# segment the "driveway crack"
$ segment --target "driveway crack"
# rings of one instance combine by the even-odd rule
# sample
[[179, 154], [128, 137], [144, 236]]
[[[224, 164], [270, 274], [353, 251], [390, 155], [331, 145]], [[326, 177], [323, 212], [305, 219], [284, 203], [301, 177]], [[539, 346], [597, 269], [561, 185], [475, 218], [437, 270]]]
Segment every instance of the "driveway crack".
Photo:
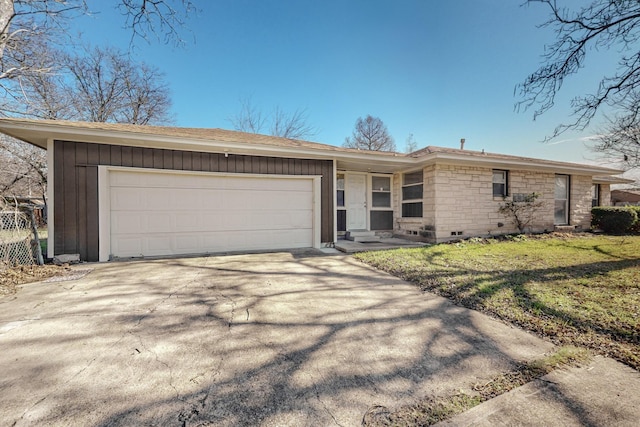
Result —
[[16, 426], [19, 421], [24, 419], [26, 415], [43, 402], [47, 400], [52, 395], [58, 394], [59, 390], [73, 381], [77, 377], [80, 375], [92, 365], [97, 358], [95, 357], [88, 361], [88, 363], [60, 385], [55, 387], [53, 391], [47, 394], [25, 410], [19, 418], [15, 420], [12, 426]]
[[317, 388], [315, 388], [317, 401], [318, 400], [320, 402], [324, 409], [330, 416], [333, 420], [334, 424], [340, 427], [345, 427], [341, 424], [340, 424], [329, 408], [327, 406], [323, 400], [321, 399], [320, 394]]

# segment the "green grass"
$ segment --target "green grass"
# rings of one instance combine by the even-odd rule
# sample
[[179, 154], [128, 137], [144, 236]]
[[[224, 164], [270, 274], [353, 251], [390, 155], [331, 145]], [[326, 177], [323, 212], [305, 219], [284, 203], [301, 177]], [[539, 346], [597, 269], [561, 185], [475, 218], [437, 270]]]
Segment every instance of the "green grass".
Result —
[[558, 344], [583, 346], [592, 349], [597, 353], [613, 357], [640, 371], [640, 236], [597, 236], [584, 234], [575, 236], [559, 236], [519, 237], [506, 240], [474, 239], [453, 244], [441, 244], [421, 248], [362, 253], [354, 256], [370, 265], [415, 283], [422, 289], [447, 297], [464, 306], [483, 311], [543, 336]]

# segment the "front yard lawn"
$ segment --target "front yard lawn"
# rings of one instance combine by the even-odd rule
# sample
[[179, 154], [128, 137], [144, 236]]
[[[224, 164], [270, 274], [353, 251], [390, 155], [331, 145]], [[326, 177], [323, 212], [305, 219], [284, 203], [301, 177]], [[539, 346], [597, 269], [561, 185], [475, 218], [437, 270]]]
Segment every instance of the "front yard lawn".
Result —
[[362, 253], [354, 256], [375, 267], [417, 284], [420, 288], [449, 298], [461, 305], [485, 312], [543, 336], [560, 345], [575, 345], [587, 347], [600, 354], [610, 356], [640, 371], [640, 236], [610, 236], [553, 234], [532, 237], [518, 236], [507, 240], [477, 239], [450, 244], [441, 244], [421, 248]]

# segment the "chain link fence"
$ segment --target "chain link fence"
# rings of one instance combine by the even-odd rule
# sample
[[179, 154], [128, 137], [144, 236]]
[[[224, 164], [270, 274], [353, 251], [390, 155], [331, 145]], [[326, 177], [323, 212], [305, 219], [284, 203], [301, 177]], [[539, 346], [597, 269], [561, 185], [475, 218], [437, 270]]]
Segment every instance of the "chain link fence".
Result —
[[17, 208], [9, 205], [0, 199], [0, 272], [7, 268], [19, 265], [30, 265], [37, 264], [36, 252], [32, 246], [33, 236], [30, 216]]

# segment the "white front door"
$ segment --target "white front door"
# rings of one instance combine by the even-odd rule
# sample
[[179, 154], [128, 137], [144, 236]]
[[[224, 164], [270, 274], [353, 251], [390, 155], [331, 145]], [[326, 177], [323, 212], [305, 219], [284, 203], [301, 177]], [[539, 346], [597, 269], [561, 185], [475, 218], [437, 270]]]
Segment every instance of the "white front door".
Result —
[[345, 194], [346, 222], [347, 230], [367, 230], [366, 184], [366, 175], [362, 174], [345, 174]]

